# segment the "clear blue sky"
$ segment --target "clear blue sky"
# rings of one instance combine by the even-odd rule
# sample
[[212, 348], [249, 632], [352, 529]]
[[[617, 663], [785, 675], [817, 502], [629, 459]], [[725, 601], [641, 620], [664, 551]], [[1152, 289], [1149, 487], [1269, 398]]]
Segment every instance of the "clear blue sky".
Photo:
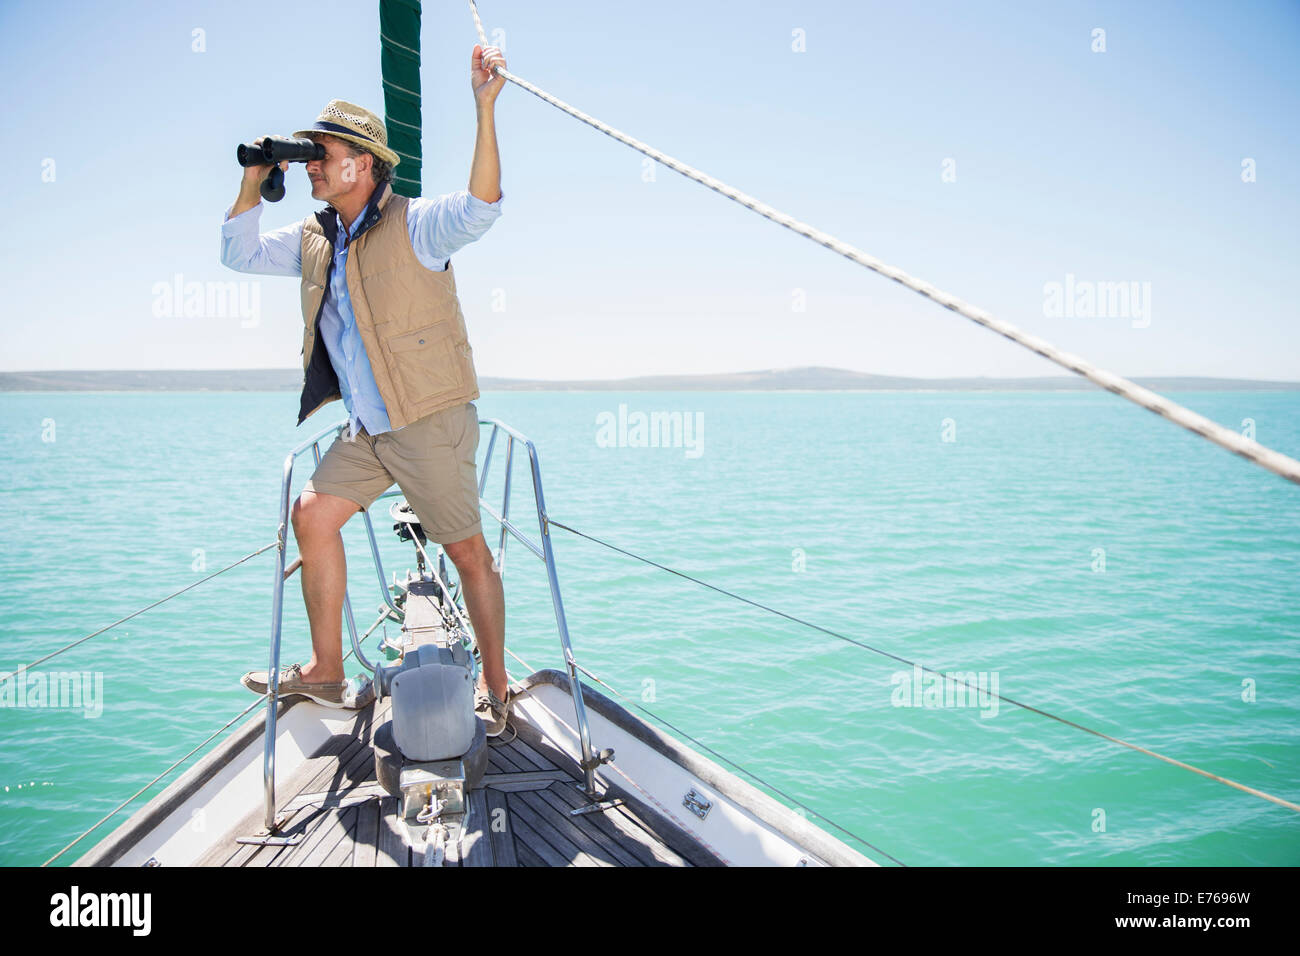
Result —
[[[1300, 3], [724, 2], [588, 3], [482, 0], [487, 30], [503, 29], [509, 69], [588, 113], [1023, 328], [1125, 375], [1195, 374], [1300, 379], [1300, 325], [1294, 288], [1300, 241]], [[0, 369], [293, 367], [299, 360], [301, 319], [294, 279], [260, 278], [259, 324], [246, 328], [237, 317], [154, 316], [157, 283], [245, 279], [218, 264], [219, 225], [237, 190], [236, 143], [308, 125], [331, 97], [381, 108], [377, 2], [66, 3], [7, 0], [0, 8], [0, 62], [9, 96], [1, 137], [13, 203], [0, 244], [6, 279]], [[914, 376], [1064, 374], [1054, 365], [657, 165], [655, 182], [642, 181], [644, 157], [511, 85], [497, 101], [505, 212], [485, 237], [453, 258], [480, 374], [551, 378], [722, 371], [815, 364]], [[475, 126], [467, 66], [476, 37], [464, 2], [424, 4], [425, 195], [466, 187]], [[1149, 328], [1119, 317], [1069, 318], [1044, 315], [1044, 284], [1076, 280], [1151, 283]], [[265, 229], [300, 219], [314, 210], [301, 165], [290, 168], [287, 199], [263, 211]], [[1257, 182], [1241, 182], [1242, 159], [1256, 161]], [[1092, 30], [1106, 30], [1106, 53], [1092, 53]], [[191, 51], [193, 29], [203, 28], [206, 52]], [[941, 181], [944, 159], [955, 160], [956, 182]], [[804, 31], [807, 52], [792, 51], [793, 31]], [[55, 181], [41, 181], [45, 159], [55, 160]], [[804, 289], [806, 311], [793, 310], [794, 289]]]

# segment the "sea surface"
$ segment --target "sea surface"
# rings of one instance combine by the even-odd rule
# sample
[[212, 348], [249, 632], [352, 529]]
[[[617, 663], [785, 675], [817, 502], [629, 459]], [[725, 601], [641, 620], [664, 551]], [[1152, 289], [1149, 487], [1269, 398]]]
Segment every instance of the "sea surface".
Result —
[[[534, 440], [552, 519], [791, 617], [761, 609], [556, 528], [552, 540], [577, 660], [693, 747], [755, 775], [821, 826], [878, 861], [922, 865], [1300, 865], [1300, 814], [1002, 700], [994, 693], [1291, 801], [1300, 803], [1300, 488], [1108, 393], [914, 392], [487, 392], [477, 401], [480, 417], [504, 420]], [[342, 418], [342, 404], [330, 405], [297, 429], [295, 393], [43, 393], [0, 393], [0, 617], [5, 635], [0, 671], [14, 671], [233, 563], [275, 540], [282, 459], [290, 448]], [[274, 552], [269, 550], [23, 673], [76, 672], [95, 703], [0, 707], [0, 864], [42, 864], [253, 702], [238, 676], [267, 665]], [[515, 540], [506, 549], [507, 645], [534, 669], [561, 664], [543, 564]], [[1285, 453], [1300, 458], [1300, 392], [1198, 392], [1170, 396]], [[381, 600], [361, 517], [344, 527], [357, 624], [369, 625]], [[387, 577], [414, 566], [412, 546], [395, 538], [384, 498], [372, 508]], [[286, 590], [284, 663], [307, 659], [305, 616], [296, 577]], [[692, 430], [658, 448], [639, 443], [638, 413], [680, 413]], [[202, 750], [55, 861], [71, 863], [201, 755]], [[510, 516], [536, 535], [526, 456], [518, 450]], [[948, 695], [913, 663], [975, 683], [985, 695]], [[504, 448], [493, 461], [485, 498], [500, 504]], [[312, 469], [310, 453], [292, 474], [295, 496]], [[483, 513], [490, 544], [499, 528]]]

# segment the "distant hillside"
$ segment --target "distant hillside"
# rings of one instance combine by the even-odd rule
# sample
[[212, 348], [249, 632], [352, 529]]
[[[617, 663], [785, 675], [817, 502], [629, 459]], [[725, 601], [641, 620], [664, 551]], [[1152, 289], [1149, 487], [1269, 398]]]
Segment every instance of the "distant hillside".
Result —
[[[479, 376], [482, 390], [535, 391], [841, 390], [955, 390], [968, 391], [1011, 390], [1085, 391], [1098, 388], [1080, 377], [995, 378], [985, 377], [931, 379], [885, 376], [828, 367], [804, 367], [715, 374], [646, 376], [620, 379], [540, 380]], [[0, 391], [298, 391], [303, 383], [300, 369], [266, 369], [262, 370], [111, 370], [0, 372]], [[1300, 390], [1300, 382], [1196, 377], [1155, 377], [1135, 379], [1139, 384], [1157, 391], [1223, 390]]]
[[[579, 380], [553, 381], [479, 377], [481, 387], [502, 390], [656, 390], [675, 391], [698, 390], [974, 390], [1031, 390], [1074, 391], [1094, 390], [1099, 387], [1078, 376], [1060, 376], [1025, 378], [975, 377], [932, 379], [889, 376], [825, 367], [802, 367], [716, 374], [646, 376], [612, 380]], [[1134, 379], [1137, 383], [1155, 390], [1300, 390], [1300, 382], [1198, 377], [1154, 377]]]
[[302, 386], [302, 369], [242, 370], [103, 370], [0, 372], [0, 391], [257, 391], [299, 390]]

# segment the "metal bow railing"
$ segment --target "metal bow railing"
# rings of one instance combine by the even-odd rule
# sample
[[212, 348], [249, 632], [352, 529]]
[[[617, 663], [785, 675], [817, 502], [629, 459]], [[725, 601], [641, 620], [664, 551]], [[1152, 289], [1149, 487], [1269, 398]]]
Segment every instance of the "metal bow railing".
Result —
[[[535, 444], [523, 434], [498, 419], [481, 419], [479, 424], [493, 426], [479, 480], [480, 506], [501, 524], [501, 532], [496, 561], [503, 574], [507, 533], [517, 538], [545, 564], [560, 642], [574, 707], [580, 743], [585, 792], [590, 799], [598, 799], [593, 772], [605, 759], [594, 756], [578, 672], [578, 666], [572, 649], [558, 580], [542, 483], [538, 454]], [[515, 442], [521, 442], [528, 454], [541, 541], [534, 542], [508, 518]], [[483, 500], [494, 452], [500, 434], [506, 435], [506, 458], [502, 506], [500, 514]]]
[[[593, 774], [603, 759], [594, 755], [576, 662], [567, 628], [546, 511], [537, 448], [530, 439], [498, 419], [481, 419], [478, 424], [492, 426], [479, 481], [480, 507], [502, 525], [495, 561], [503, 574], [507, 535], [516, 537], [545, 564], [555, 617], [578, 724], [585, 792], [592, 800], [598, 797]], [[276, 730], [284, 584], [291, 571], [285, 573], [293, 470], [298, 457], [311, 448], [317, 465], [321, 460], [320, 442], [331, 433], [340, 437], [349, 425], [345, 420], [316, 434], [288, 453], [283, 464], [276, 546], [277, 555], [272, 604], [272, 619], [263, 769], [265, 802], [265, 835], [254, 839], [260, 842], [276, 842], [275, 833], [278, 827], [275, 788]], [[534, 541], [509, 519], [515, 442], [522, 443], [528, 454], [541, 541]], [[506, 458], [502, 504], [500, 513], [483, 499], [498, 437], [506, 435]], [[393, 600], [385, 575], [370, 513], [362, 510], [383, 600], [395, 616], [404, 616]], [[343, 607], [354, 653], [365, 668], [373, 673], [376, 667], [363, 655], [346, 584]], [[399, 496], [401, 491], [391, 491], [380, 498]]]
[[[320, 441], [332, 432], [338, 438], [349, 425], [345, 421], [324, 429], [295, 448], [286, 457], [282, 467], [279, 518], [276, 535], [276, 561], [273, 591], [270, 658], [267, 676], [267, 711], [265, 719], [264, 762], [265, 827], [268, 837], [277, 830], [275, 788], [275, 750], [284, 583], [286, 579], [286, 556], [290, 511], [290, 497], [294, 465], [300, 455], [311, 449], [317, 466], [321, 460]], [[362, 653], [345, 581], [344, 610], [354, 652], [361, 664], [373, 673], [375, 667]], [[380, 568], [380, 580], [386, 603], [396, 611], [390, 597]], [[374, 542], [373, 528], [367, 511], [366, 523], [372, 546]], [[378, 550], [376, 545], [373, 551], [378, 567]]]

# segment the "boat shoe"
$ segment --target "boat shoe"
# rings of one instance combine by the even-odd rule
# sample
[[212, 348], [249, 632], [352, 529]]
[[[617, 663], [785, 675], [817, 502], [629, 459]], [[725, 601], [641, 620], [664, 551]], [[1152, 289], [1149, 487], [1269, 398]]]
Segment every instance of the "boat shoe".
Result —
[[[302, 669], [300, 664], [295, 663], [281, 672], [278, 688], [278, 697], [301, 695], [323, 706], [342, 709], [348, 706], [345, 696], [348, 686], [347, 681], [318, 683], [306, 682], [302, 680]], [[268, 691], [268, 671], [253, 671], [245, 674], [240, 680], [243, 685], [257, 694], [265, 696]]]
[[513, 695], [508, 687], [506, 701], [502, 701], [489, 689], [485, 691], [476, 691], [475, 698], [475, 712], [477, 717], [484, 721], [486, 737], [497, 737], [505, 730]]

